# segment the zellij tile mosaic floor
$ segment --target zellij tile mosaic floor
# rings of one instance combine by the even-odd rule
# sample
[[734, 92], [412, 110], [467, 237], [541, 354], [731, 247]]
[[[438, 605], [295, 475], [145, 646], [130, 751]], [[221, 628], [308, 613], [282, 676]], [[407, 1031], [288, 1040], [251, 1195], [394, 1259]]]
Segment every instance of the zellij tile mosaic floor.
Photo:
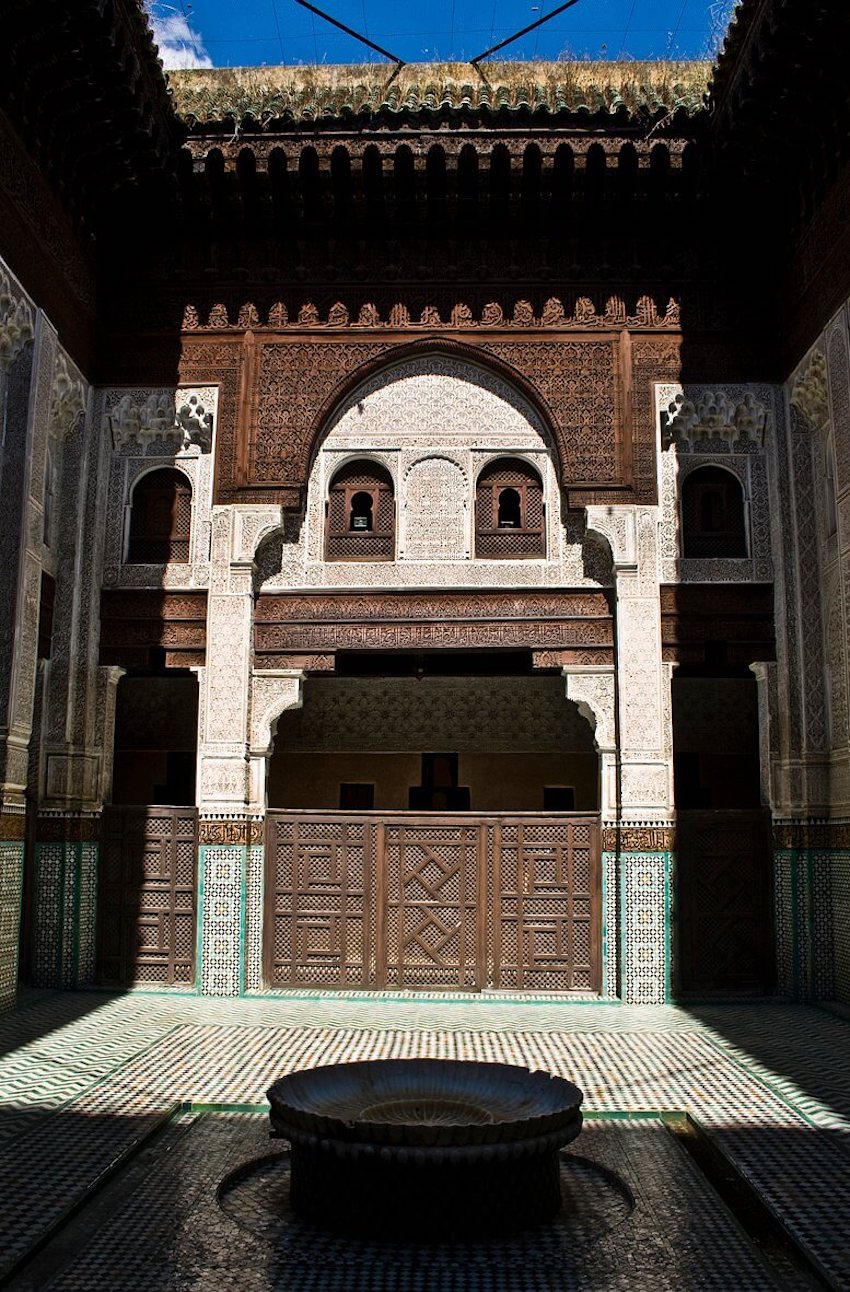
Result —
[[[576, 1288], [687, 1289], [850, 1288], [850, 1022], [831, 1011], [763, 1002], [734, 1006], [644, 1008], [538, 1000], [292, 997], [223, 1001], [176, 995], [69, 993], [33, 998], [0, 1020], [0, 1285], [23, 1289], [285, 1289], [289, 1292], [552, 1292]], [[484, 1058], [549, 1070], [574, 1080], [585, 1092], [586, 1129], [562, 1156], [563, 1211], [556, 1223], [487, 1241], [405, 1242], [349, 1237], [300, 1222], [288, 1206], [288, 1146], [268, 1139], [264, 1093], [273, 1078], [298, 1067], [366, 1058], [414, 1055]]]

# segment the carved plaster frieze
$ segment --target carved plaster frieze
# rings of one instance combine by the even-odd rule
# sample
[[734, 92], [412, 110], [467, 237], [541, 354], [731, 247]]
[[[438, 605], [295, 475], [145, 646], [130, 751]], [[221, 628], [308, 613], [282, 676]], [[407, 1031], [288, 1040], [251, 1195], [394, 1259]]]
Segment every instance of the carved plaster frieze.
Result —
[[217, 387], [181, 388], [175, 390], [157, 389], [109, 392], [104, 408], [104, 425], [115, 451], [134, 451], [150, 445], [164, 446], [161, 451], [181, 452], [196, 445], [203, 454], [212, 452], [215, 417], [217, 410]]
[[17, 358], [24, 348], [34, 338], [35, 317], [34, 310], [25, 296], [15, 294], [9, 275], [0, 266], [0, 369], [8, 369]]
[[823, 429], [829, 418], [829, 403], [827, 377], [827, 363], [825, 355], [821, 351], [815, 350], [806, 367], [800, 370], [793, 384], [791, 394], [791, 404], [803, 414], [815, 429]]
[[664, 447], [674, 444], [691, 449], [705, 442], [717, 440], [731, 444], [748, 444], [759, 448], [763, 447], [771, 410], [750, 390], [734, 392], [730, 389], [706, 389], [689, 387], [660, 387], [664, 401], [660, 409], [662, 441]]
[[72, 371], [64, 355], [59, 350], [56, 357], [51, 390], [50, 421], [50, 433], [58, 439], [65, 439], [70, 435], [79, 419], [84, 415], [86, 408], [86, 387], [76, 370]]

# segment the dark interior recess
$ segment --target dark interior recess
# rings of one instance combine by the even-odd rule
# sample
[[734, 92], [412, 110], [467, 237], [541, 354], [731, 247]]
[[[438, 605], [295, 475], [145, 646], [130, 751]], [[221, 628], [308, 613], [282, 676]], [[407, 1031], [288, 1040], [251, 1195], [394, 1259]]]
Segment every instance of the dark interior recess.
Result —
[[459, 651], [442, 650], [431, 652], [338, 651], [336, 655], [336, 673], [341, 676], [411, 677], [436, 676], [503, 676], [528, 675], [545, 670], [534, 670], [531, 650], [501, 651]]

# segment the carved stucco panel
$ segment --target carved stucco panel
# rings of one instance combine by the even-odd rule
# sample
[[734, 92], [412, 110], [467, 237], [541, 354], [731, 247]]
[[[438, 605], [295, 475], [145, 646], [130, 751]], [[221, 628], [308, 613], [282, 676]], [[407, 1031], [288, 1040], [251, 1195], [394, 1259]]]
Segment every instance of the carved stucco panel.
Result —
[[[683, 395], [680, 385], [656, 385], [656, 404], [659, 422], [658, 473], [659, 477], [661, 581], [666, 582], [767, 582], [773, 579], [769, 498], [764, 443], [771, 451], [774, 446], [776, 420], [784, 415], [779, 388], [761, 385], [750, 387], [735, 385], [708, 392], [698, 387], [686, 388], [691, 404], [701, 408], [705, 421], [697, 435], [687, 436], [670, 433], [670, 410]], [[688, 474], [699, 467], [714, 465], [731, 470], [741, 480], [746, 502], [749, 537], [748, 558], [695, 559], [682, 557], [680, 501], [682, 487]], [[733, 420], [721, 426], [723, 409]], [[756, 433], [751, 423], [753, 418], [761, 429]], [[735, 409], [741, 426], [735, 423]]]
[[206, 738], [209, 743], [226, 742], [244, 742], [247, 738], [248, 673], [252, 639], [253, 603], [250, 595], [214, 595], [209, 597], [207, 628], [207, 691]]
[[829, 326], [826, 337], [830, 421], [833, 429], [835, 448], [836, 486], [840, 498], [850, 486], [850, 354], [844, 313]]
[[638, 761], [623, 758], [620, 771], [621, 799], [624, 817], [647, 819], [651, 816], [660, 818], [666, 816], [670, 809], [669, 796], [669, 768], [667, 762], [660, 759], [656, 762]]
[[597, 748], [601, 751], [613, 750], [616, 746], [615, 678], [613, 670], [603, 670], [576, 667], [563, 669], [567, 699], [577, 704], [579, 712], [591, 726]]
[[618, 646], [618, 674], [620, 714], [620, 737], [622, 750], [657, 751], [661, 749], [661, 713], [660, 662], [661, 654], [659, 604], [657, 599], [619, 595], [622, 580], [618, 578], [617, 624]]
[[637, 508], [633, 506], [604, 506], [592, 505], [587, 507], [587, 529], [593, 531], [606, 541], [611, 551], [615, 567], [636, 567], [638, 558], [637, 547]]
[[304, 673], [295, 670], [253, 671], [251, 681], [250, 743], [252, 752], [265, 755], [271, 751], [277, 721], [284, 711], [294, 708], [300, 708], [303, 702]]
[[[148, 388], [104, 388], [97, 393], [96, 414], [109, 461], [109, 475], [104, 580], [105, 586], [177, 589], [207, 587], [210, 576], [211, 522], [214, 457], [214, 433], [218, 394], [217, 387], [186, 387], [171, 389]], [[188, 479], [192, 488], [191, 561], [164, 565], [124, 564], [124, 559], [133, 489], [144, 474], [162, 467], [178, 468]], [[201, 415], [204, 426], [194, 427]], [[123, 431], [116, 428], [123, 417]]]
[[470, 553], [470, 530], [468, 473], [456, 462], [442, 456], [429, 456], [414, 463], [405, 474], [399, 541], [399, 555], [401, 559], [420, 561], [452, 561], [468, 559]]
[[231, 557], [232, 563], [245, 564], [253, 562], [257, 550], [261, 543], [282, 527], [282, 515], [279, 507], [271, 506], [250, 509], [239, 506], [233, 508], [234, 515], [233, 542]]
[[836, 579], [825, 595], [825, 608], [827, 671], [829, 691], [831, 749], [843, 748], [847, 745], [850, 734], [848, 727], [847, 653], [844, 622], [844, 608], [842, 602], [840, 585]]

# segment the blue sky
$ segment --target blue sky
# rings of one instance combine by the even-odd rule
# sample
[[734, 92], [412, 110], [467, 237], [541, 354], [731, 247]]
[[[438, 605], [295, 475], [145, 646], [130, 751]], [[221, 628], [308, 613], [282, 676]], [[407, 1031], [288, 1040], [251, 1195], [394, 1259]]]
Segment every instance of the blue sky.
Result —
[[[378, 56], [290, 0], [147, 0], [166, 66], [253, 66], [299, 63], [383, 61]], [[597, 58], [688, 58], [705, 56], [724, 28], [734, 0], [580, 0], [570, 9], [506, 49], [500, 56], [518, 59]], [[409, 4], [397, 0], [312, 0], [315, 4], [408, 62], [466, 60], [559, 6], [562, 0], [427, 0]]]

